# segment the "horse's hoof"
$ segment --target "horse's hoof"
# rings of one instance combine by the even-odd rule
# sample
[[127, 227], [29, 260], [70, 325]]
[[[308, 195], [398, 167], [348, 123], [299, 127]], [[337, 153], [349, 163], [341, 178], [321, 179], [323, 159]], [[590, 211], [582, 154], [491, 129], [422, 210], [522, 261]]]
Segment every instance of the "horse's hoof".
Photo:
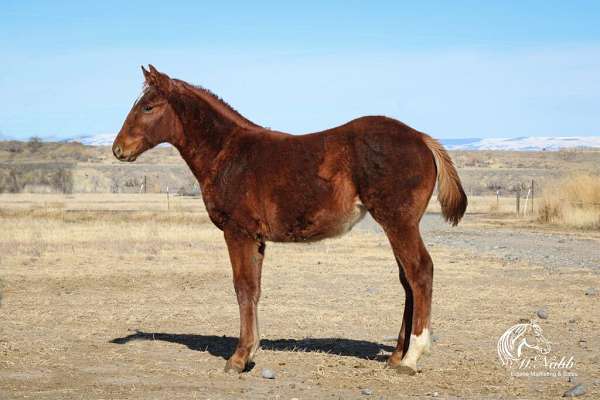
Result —
[[224, 370], [226, 372], [230, 372], [234, 371], [238, 373], [242, 373], [245, 369], [245, 364], [234, 361], [231, 358], [227, 360]]
[[413, 376], [418, 372], [417, 369], [412, 367], [408, 365], [401, 365], [403, 364], [394, 367], [394, 368], [398, 374]]
[[395, 369], [396, 368], [401, 364], [402, 358], [402, 354], [394, 352], [394, 353], [389, 356], [386, 363], [386, 367], [391, 369]]

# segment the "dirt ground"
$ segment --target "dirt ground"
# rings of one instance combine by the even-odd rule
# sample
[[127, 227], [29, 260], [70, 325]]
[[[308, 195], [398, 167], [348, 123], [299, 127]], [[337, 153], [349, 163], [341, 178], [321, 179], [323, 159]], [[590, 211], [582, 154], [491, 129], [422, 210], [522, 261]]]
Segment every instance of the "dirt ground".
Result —
[[[385, 368], [385, 359], [395, 344], [391, 339], [400, 327], [404, 296], [393, 257], [386, 239], [369, 220], [342, 238], [310, 244], [268, 244], [263, 272], [263, 293], [259, 307], [262, 348], [251, 371], [241, 375], [223, 373], [226, 358], [234, 351], [238, 333], [238, 313], [227, 254], [221, 233], [209, 222], [199, 199], [171, 198], [167, 212], [165, 195], [0, 195], [0, 288], [0, 399], [48, 399], [230, 399], [473, 398], [557, 398], [578, 382], [586, 386], [585, 398], [600, 398], [600, 295], [589, 288], [600, 288], [600, 234], [549, 230], [522, 223], [490, 220], [486, 214], [470, 214], [456, 230], [445, 226], [435, 214], [425, 216], [423, 231], [435, 264], [432, 354], [421, 359], [422, 373], [407, 377]], [[498, 338], [511, 326], [535, 315], [542, 308], [548, 317], [537, 321], [552, 344], [551, 358], [573, 357], [572, 376], [517, 377], [500, 364], [496, 351]], [[275, 372], [275, 379], [264, 379], [260, 374], [265, 367]]]

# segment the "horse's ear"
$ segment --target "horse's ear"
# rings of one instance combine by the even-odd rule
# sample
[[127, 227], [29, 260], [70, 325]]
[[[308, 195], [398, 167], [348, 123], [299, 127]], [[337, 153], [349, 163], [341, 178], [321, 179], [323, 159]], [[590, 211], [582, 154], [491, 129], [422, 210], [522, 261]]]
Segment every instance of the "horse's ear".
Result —
[[170, 77], [167, 75], [158, 71], [153, 65], [149, 65], [149, 72], [142, 66], [143, 73], [147, 84], [157, 89], [157, 90], [165, 95], [169, 94], [173, 88], [174, 85]]
[[142, 65], [141, 67], [145, 81], [147, 82], [149, 78], [150, 73], [146, 70], [144, 66]]

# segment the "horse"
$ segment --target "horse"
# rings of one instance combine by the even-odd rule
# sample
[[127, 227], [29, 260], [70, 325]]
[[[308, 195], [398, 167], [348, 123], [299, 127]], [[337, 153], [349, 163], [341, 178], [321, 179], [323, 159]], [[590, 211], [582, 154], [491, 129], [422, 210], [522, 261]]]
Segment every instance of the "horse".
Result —
[[437, 183], [442, 216], [453, 225], [458, 224], [467, 209], [467, 198], [450, 156], [437, 140], [394, 119], [382, 116], [365, 116], [328, 130], [302, 135], [293, 135], [261, 127], [243, 116], [209, 90], [168, 76], [150, 65], [148, 69], [141, 66], [145, 81], [142, 93], [132, 107], [115, 139], [112, 149], [117, 160], [132, 162], [142, 153], [161, 143], [169, 143], [177, 149], [199, 182], [205, 206], [210, 219], [223, 233], [233, 272], [233, 282], [240, 312], [240, 335], [235, 351], [225, 364], [225, 371], [244, 372], [253, 360], [260, 343], [257, 309], [261, 291], [261, 272], [267, 242], [309, 242], [339, 236], [349, 231], [368, 212], [383, 229], [389, 241], [399, 268], [399, 278], [405, 292], [404, 310], [397, 345], [387, 362], [387, 366], [412, 375], [417, 373], [417, 360], [430, 349], [430, 319], [432, 295], [433, 263], [420, 235], [419, 224]]
[[511, 367], [514, 363], [519, 361], [526, 349], [532, 349], [543, 355], [548, 354], [551, 350], [551, 343], [542, 335], [542, 329], [536, 321], [531, 321], [528, 323], [522, 323], [514, 325], [503, 334], [498, 341], [497, 350], [498, 355], [503, 366]]

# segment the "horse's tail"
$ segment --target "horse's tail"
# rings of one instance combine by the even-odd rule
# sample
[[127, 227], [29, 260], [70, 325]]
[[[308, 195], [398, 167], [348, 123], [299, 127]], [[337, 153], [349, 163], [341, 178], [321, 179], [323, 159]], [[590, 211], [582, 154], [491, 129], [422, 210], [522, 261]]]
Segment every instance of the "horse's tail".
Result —
[[442, 145], [435, 139], [423, 133], [423, 140], [432, 153], [437, 167], [438, 191], [438, 199], [441, 205], [442, 214], [446, 220], [454, 226], [457, 225], [465, 213], [467, 205], [467, 198], [455, 167], [449, 155]]

